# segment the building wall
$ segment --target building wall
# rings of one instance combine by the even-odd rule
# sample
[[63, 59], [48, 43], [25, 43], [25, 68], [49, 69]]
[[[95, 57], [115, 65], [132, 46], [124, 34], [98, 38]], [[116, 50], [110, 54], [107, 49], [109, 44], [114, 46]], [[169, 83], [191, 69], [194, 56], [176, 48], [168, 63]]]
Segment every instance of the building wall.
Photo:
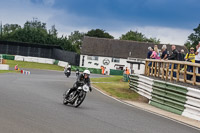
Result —
[[[109, 69], [119, 69], [120, 65], [124, 66], [123, 67], [124, 70], [126, 66], [127, 67], [130, 69], [130, 65], [131, 64], [127, 63], [127, 59], [117, 58], [117, 59], [121, 60], [118, 62], [114, 62], [112, 61], [112, 57], [104, 57], [98, 56], [98, 60], [93, 60], [88, 59], [88, 55], [81, 55], [80, 58], [80, 67], [95, 68], [100, 69], [101, 65], [102, 66], [106, 67], [106, 69], [108, 72], [109, 75]], [[144, 65], [140, 65], [140, 70], [138, 70], [138, 65], [134, 64], [133, 67], [134, 73], [140, 74], [144, 74], [144, 67], [145, 69]], [[89, 58], [91, 57], [93, 56], [89, 56]], [[92, 58], [94, 59], [94, 57]]]

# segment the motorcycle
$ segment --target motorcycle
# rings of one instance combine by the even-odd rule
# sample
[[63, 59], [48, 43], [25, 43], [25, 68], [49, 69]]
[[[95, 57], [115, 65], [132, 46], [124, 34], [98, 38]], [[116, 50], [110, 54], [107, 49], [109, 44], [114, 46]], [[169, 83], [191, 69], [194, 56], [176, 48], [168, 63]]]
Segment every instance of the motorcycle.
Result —
[[63, 104], [65, 105], [70, 104], [77, 108], [78, 107], [81, 105], [84, 100], [86, 96], [86, 94], [90, 89], [88, 85], [83, 83], [78, 83], [80, 84], [79, 87], [75, 90], [69, 93], [70, 89], [63, 94]]
[[70, 70], [65, 70], [64, 73], [68, 78], [71, 74]]
[[77, 69], [76, 73], [76, 77], [77, 77], [81, 74], [80, 73]]

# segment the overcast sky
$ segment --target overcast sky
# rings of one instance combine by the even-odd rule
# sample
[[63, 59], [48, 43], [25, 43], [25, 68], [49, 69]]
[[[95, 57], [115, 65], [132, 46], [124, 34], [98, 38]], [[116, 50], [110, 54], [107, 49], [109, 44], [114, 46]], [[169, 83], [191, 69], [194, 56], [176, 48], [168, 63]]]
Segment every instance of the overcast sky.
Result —
[[75, 30], [79, 30], [81, 32], [86, 32], [92, 29], [102, 29], [114, 36], [116, 40], [123, 34], [131, 30], [141, 32], [148, 37], [155, 37], [160, 39], [162, 43], [166, 43], [182, 45], [186, 42], [187, 38], [200, 23], [200, 0], [1, 0], [0, 7], [0, 22], [1, 20], [3, 25], [7, 23], [12, 24], [18, 24], [23, 25], [28, 20], [32, 20], [33, 18], [37, 18], [41, 21], [47, 23], [48, 29], [50, 26], [55, 24], [58, 31], [59, 35], [68, 35]]

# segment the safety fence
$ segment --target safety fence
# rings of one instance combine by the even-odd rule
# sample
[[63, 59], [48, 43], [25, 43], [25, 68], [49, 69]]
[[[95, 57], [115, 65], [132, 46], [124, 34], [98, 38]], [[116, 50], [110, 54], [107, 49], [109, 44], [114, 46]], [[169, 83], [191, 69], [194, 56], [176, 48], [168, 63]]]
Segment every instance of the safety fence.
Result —
[[173, 113], [191, 118], [200, 121], [200, 90], [188, 87], [178, 85], [162, 81], [156, 80], [140, 75], [139, 75], [133, 74], [135, 75], [130, 75], [130, 89], [135, 91], [141, 95], [149, 99], [149, 104], [159, 108]]
[[89, 68], [76, 66], [73, 66], [71, 67], [72, 71], [76, 71], [78, 68], [80, 72], [82, 72], [87, 69], [88, 71], [89, 69], [91, 73], [97, 74], [101, 74], [101, 69]]
[[110, 69], [110, 75], [123, 75], [124, 71], [122, 70], [118, 70]]
[[164, 80], [168, 80], [172, 81], [174, 80], [178, 82], [190, 83], [191, 84], [196, 85], [200, 85], [200, 84], [199, 80], [197, 83], [197, 78], [200, 78], [200, 71], [197, 70], [200, 69], [200, 64], [189, 62], [183, 61], [165, 60], [147, 59], [146, 58], [145, 67], [145, 75], [147, 76], [151, 76], [158, 77]]

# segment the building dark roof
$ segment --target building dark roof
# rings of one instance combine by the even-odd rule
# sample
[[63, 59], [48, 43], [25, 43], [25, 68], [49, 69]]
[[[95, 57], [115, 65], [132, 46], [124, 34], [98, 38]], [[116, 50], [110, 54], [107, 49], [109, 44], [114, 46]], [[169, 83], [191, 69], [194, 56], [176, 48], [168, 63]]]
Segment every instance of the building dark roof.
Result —
[[[152, 47], [156, 44], [150, 43], [142, 42], [123, 40], [110, 39], [91, 37], [85, 36], [84, 38], [82, 47], [81, 52], [82, 55], [99, 56], [109, 57], [122, 58], [129, 58], [127, 57], [136, 58], [141, 58], [143, 59], [147, 57], [148, 47]], [[188, 51], [186, 47], [184, 46], [176, 45], [177, 50], [179, 51], [183, 48], [186, 53]], [[171, 45], [167, 44], [166, 43], [167, 48], [171, 55]], [[163, 44], [158, 44], [158, 47], [160, 50]]]

